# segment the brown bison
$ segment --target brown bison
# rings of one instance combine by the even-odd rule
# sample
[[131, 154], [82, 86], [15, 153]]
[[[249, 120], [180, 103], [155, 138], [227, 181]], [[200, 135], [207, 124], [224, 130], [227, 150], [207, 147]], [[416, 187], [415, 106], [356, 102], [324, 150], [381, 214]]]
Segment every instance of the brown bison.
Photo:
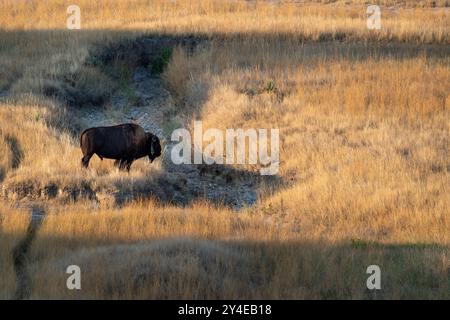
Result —
[[88, 168], [91, 157], [95, 154], [103, 161], [103, 158], [110, 159], [116, 159], [115, 163], [121, 170], [126, 168], [129, 171], [134, 160], [147, 156], [149, 157], [150, 162], [161, 155], [161, 147], [159, 138], [151, 133], [145, 132], [143, 128], [136, 124], [121, 124], [121, 125], [106, 127], [96, 127], [85, 130], [80, 137], [80, 144], [83, 155], [82, 162], [82, 167]]

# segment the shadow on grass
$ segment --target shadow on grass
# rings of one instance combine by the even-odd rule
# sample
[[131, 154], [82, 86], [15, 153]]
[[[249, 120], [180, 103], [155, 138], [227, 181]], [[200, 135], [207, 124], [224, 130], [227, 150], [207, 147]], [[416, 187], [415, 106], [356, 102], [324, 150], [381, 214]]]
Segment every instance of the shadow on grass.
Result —
[[[12, 160], [10, 164], [10, 168], [14, 170], [18, 168], [23, 160], [24, 154], [21, 147], [19, 141], [13, 136], [8, 134], [3, 137], [3, 138], [7, 145], [8, 146], [11, 157]], [[0, 183], [3, 181], [6, 176], [6, 170], [2, 168], [0, 168]], [[0, 128], [0, 137], [2, 137], [2, 133]]]
[[[139, 242], [116, 239], [65, 237], [54, 237], [38, 234], [28, 258], [33, 284], [32, 298], [53, 299], [90, 299], [94, 298], [107, 299], [125, 298], [148, 299], [446, 299], [450, 298], [450, 269], [443, 259], [450, 253], [450, 247], [437, 244], [387, 244], [375, 243], [356, 248], [349, 241], [332, 245], [325, 242], [299, 241], [208, 240], [188, 237], [150, 238]], [[79, 265], [82, 273], [82, 290], [67, 290], [65, 284], [68, 276], [65, 272], [68, 265]], [[369, 276], [366, 272], [369, 265], [378, 265], [381, 270], [381, 290], [367, 290], [366, 281]]]
[[20, 300], [27, 299], [30, 297], [32, 290], [32, 278], [28, 269], [28, 256], [33, 242], [41, 225], [45, 213], [43, 209], [37, 206], [30, 208], [30, 212], [31, 218], [25, 236], [14, 248], [12, 253], [14, 266], [14, 270], [16, 275], [16, 289], [13, 298], [15, 300]]
[[8, 145], [9, 146], [12, 157], [12, 161], [11, 166], [12, 169], [17, 169], [20, 165], [23, 159], [24, 155], [24, 154], [21, 147], [19, 142], [18, 141], [15, 137], [10, 135], [5, 135], [5, 140]]

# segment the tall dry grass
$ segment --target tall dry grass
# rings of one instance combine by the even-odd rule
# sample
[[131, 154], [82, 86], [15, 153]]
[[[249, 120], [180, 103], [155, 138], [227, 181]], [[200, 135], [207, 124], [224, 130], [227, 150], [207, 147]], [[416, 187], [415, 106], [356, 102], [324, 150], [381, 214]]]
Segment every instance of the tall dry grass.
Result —
[[[30, 269], [33, 276], [33, 298], [362, 298], [447, 298], [449, 261], [448, 167], [448, 99], [442, 99], [448, 91], [448, 60], [423, 54], [401, 57], [391, 57], [364, 51], [364, 47], [355, 50], [358, 58], [353, 60], [348, 53], [334, 52], [318, 45], [305, 45], [280, 51], [275, 49], [288, 43], [275, 43], [255, 52], [253, 43], [232, 42], [224, 44], [214, 43], [192, 55], [176, 50], [163, 78], [178, 99], [179, 116], [197, 114], [206, 128], [280, 127], [282, 140], [280, 176], [286, 184], [280, 189], [268, 186], [258, 204], [239, 213], [201, 203], [182, 208], [148, 202], [132, 204], [118, 210], [99, 210], [91, 203], [49, 207], [49, 212], [33, 246]], [[382, 265], [384, 294], [375, 296], [365, 288], [365, 268], [371, 264]], [[79, 166], [72, 141], [61, 145], [54, 140], [49, 140], [56, 149], [69, 148], [68, 161], [57, 162], [45, 176], [50, 177], [60, 165], [71, 178]], [[79, 264], [83, 271], [82, 291], [67, 291], [65, 285], [67, 265]], [[15, 115], [24, 124], [36, 118], [29, 112], [20, 117], [18, 107], [9, 107], [10, 116], [3, 124], [12, 123]], [[47, 155], [38, 154], [33, 158], [39, 167]], [[30, 141], [26, 154], [39, 142]], [[43, 131], [38, 135], [48, 139], [51, 133]], [[27, 173], [37, 179], [39, 175], [31, 169]], [[185, 116], [187, 125], [193, 119]], [[39, 130], [51, 130], [44, 126]]]
[[[365, 6], [355, 0], [356, 6], [283, 3], [277, 6], [265, 2], [183, 1], [77, 1], [82, 11], [82, 31], [64, 32], [68, 2], [26, 2], [0, 1], [0, 93], [7, 91], [10, 97], [0, 104], [0, 180], [3, 192], [34, 196], [47, 203], [48, 214], [39, 230], [29, 258], [33, 298], [445, 298], [449, 298], [449, 199], [450, 75], [448, 43], [449, 20], [442, 9], [383, 8], [383, 30], [375, 32], [365, 29]], [[177, 48], [163, 77], [178, 103], [171, 112], [188, 127], [195, 116], [202, 120], [205, 128], [281, 128], [280, 184], [262, 186], [257, 204], [238, 213], [202, 202], [183, 208], [151, 202], [135, 203], [119, 208], [98, 208], [95, 201], [63, 205], [45, 199], [51, 191], [90, 188], [108, 197], [127, 186], [132, 193], [136, 185], [149, 186], [161, 172], [161, 167], [151, 168], [138, 162], [130, 175], [123, 176], [108, 163], [93, 159], [91, 171], [81, 171], [78, 142], [67, 129], [79, 120], [67, 118], [65, 102], [44, 92], [49, 88], [58, 91], [68, 78], [76, 83], [77, 92], [108, 97], [114, 85], [104, 72], [85, 63], [98, 43], [105, 45], [145, 34], [208, 35], [210, 42], [190, 55]], [[24, 232], [28, 219], [9, 206], [1, 207], [1, 298], [11, 297], [15, 285], [10, 252]], [[383, 291], [376, 296], [365, 289], [366, 268], [373, 263], [383, 267]], [[82, 267], [82, 291], [68, 291], [65, 286], [67, 265], [78, 264]]]
[[[382, 30], [374, 31], [366, 28], [366, 6], [361, 2], [349, 6], [341, 4], [320, 4], [308, 2], [302, 4], [286, 1], [275, 4], [269, 1], [224, 1], [210, 0], [194, 1], [190, 0], [168, 1], [163, 0], [93, 1], [82, 0], [76, 3], [81, 8], [82, 26], [83, 30], [100, 29], [123, 29], [171, 34], [204, 34], [208, 35], [259, 34], [275, 37], [293, 36], [298, 39], [325, 40], [335, 39], [370, 40], [391, 40], [420, 42], [449, 43], [448, 33], [449, 27], [448, 13], [445, 8], [420, 8], [419, 2], [413, 8], [397, 7], [383, 7], [382, 16]], [[3, 0], [0, 4], [2, 8], [0, 12], [1, 29], [10, 30], [60, 30], [66, 28], [67, 7], [73, 3], [69, 1], [40, 1], [20, 2], [9, 0]], [[384, 5], [391, 5], [399, 1], [384, 1]]]
[[[279, 225], [267, 220], [266, 214], [256, 211], [237, 213], [199, 203], [186, 208], [167, 206], [162, 207], [152, 202], [134, 203], [119, 210], [100, 210], [93, 214], [89, 204], [54, 208], [51, 214], [45, 219], [31, 252], [29, 269], [33, 277], [32, 298], [88, 298], [180, 299], [295, 298], [325, 299], [330, 298], [372, 299], [377, 298], [448, 298], [448, 247], [435, 244], [383, 244], [355, 239], [351, 240], [311, 240], [311, 235], [290, 225]], [[365, 288], [366, 269], [369, 264], [379, 264], [383, 269], [383, 291], [375, 294]], [[82, 273], [81, 290], [66, 290], [66, 267], [74, 264], [80, 266]]]
[[361, 49], [359, 59], [343, 58], [337, 53], [325, 54], [320, 45], [291, 46], [278, 42], [264, 45], [264, 49], [256, 49], [253, 43], [236, 42], [225, 44], [213, 44], [211, 48], [189, 57], [182, 50], [176, 51], [165, 75], [166, 82], [183, 100], [180, 104], [186, 109], [198, 109], [204, 128], [279, 128], [281, 140], [280, 175], [288, 186], [265, 197], [258, 208], [279, 223], [293, 223], [314, 239], [362, 238], [377, 241], [412, 243], [425, 241], [445, 244], [449, 242], [448, 188], [450, 180], [449, 169], [450, 72], [448, 59], [437, 59], [420, 56], [413, 58], [375, 57]]

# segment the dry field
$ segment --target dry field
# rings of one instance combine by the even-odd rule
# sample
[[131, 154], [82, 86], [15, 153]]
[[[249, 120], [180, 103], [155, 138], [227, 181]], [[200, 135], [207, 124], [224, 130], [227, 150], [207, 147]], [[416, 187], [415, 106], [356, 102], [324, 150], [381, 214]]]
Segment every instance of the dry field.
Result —
[[[28, 280], [25, 298], [167, 298], [414, 299], [450, 299], [450, 47], [450, 25], [448, 1], [374, 1], [382, 5], [382, 30], [367, 30], [365, 1], [285, 1], [278, 4], [262, 1], [77, 1], [81, 9], [82, 30], [65, 31], [67, 1], [0, 1], [0, 243], [0, 299], [16, 298], [18, 287]], [[99, 107], [113, 118], [127, 109], [118, 109], [111, 97], [118, 92], [128, 97], [128, 105], [138, 100], [131, 84], [135, 68], [152, 68], [156, 61], [144, 62], [136, 53], [142, 38], [157, 39], [164, 38], [173, 42], [170, 58], [159, 78], [173, 97], [173, 103], [163, 107], [165, 135], [178, 126], [192, 128], [193, 121], [201, 119], [205, 128], [280, 128], [280, 172], [270, 180], [258, 177], [258, 165], [234, 166], [237, 173], [244, 172], [258, 196], [255, 205], [237, 210], [219, 201], [193, 194], [188, 178], [167, 173], [167, 164], [161, 159], [152, 164], [138, 160], [129, 174], [120, 172], [110, 162], [93, 159], [91, 170], [81, 170], [78, 135], [86, 124], [80, 115]], [[30, 205], [40, 205], [47, 211], [24, 258], [26, 277], [14, 273], [14, 249], [26, 237]], [[382, 290], [371, 291], [366, 288], [366, 267], [375, 264], [382, 268]], [[66, 267], [75, 264], [82, 268], [82, 290], [66, 289]], [[219, 167], [212, 179], [218, 184], [227, 185], [229, 168]], [[182, 204], [162, 197], [174, 191], [184, 195]], [[117, 203], [114, 193], [140, 195]], [[196, 42], [192, 48], [182, 44], [185, 39]], [[104, 53], [108, 51], [113, 58], [107, 61]], [[235, 178], [231, 187], [243, 182]], [[180, 188], [178, 181], [188, 181]]]

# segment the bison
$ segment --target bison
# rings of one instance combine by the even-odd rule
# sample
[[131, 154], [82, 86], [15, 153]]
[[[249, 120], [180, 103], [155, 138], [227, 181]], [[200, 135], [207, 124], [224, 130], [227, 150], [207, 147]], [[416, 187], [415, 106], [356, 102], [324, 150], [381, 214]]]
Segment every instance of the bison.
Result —
[[88, 168], [91, 157], [95, 154], [103, 161], [103, 158], [110, 159], [116, 159], [115, 164], [120, 170], [127, 169], [128, 172], [134, 160], [147, 156], [149, 157], [150, 162], [161, 155], [161, 147], [159, 138], [154, 134], [147, 132], [140, 126], [136, 124], [123, 124], [119, 125], [106, 127], [96, 127], [87, 129], [83, 131], [80, 137], [80, 145], [83, 155], [81, 162], [83, 167]]

